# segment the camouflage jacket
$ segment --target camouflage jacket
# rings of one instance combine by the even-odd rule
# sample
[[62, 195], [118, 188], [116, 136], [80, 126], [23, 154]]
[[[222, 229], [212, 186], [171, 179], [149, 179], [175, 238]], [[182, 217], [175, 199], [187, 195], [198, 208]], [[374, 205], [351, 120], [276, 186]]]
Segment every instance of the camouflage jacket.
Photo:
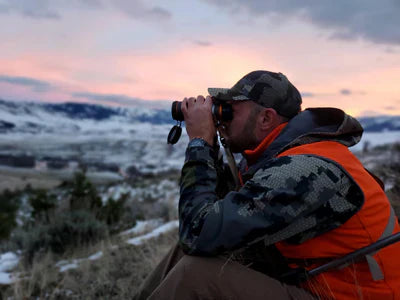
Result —
[[363, 129], [357, 121], [340, 110], [331, 108], [315, 108], [306, 110], [294, 117], [266, 150], [258, 161], [246, 169], [246, 160], [241, 161], [242, 176], [245, 182], [244, 186], [238, 191], [231, 191], [222, 197], [218, 195], [218, 185], [226, 179], [219, 173], [218, 152], [209, 146], [188, 147], [186, 151], [186, 159], [181, 173], [179, 212], [180, 225], [179, 229], [180, 243], [185, 253], [195, 255], [216, 255], [233, 252], [238, 249], [246, 249], [261, 242], [264, 247], [284, 240], [290, 243], [301, 243], [309, 239], [340, 226], [360, 209], [364, 201], [362, 192], [349, 175], [336, 163], [320, 156], [302, 155], [276, 157], [283, 151], [295, 146], [327, 140], [339, 142], [347, 146], [352, 146], [360, 140]]

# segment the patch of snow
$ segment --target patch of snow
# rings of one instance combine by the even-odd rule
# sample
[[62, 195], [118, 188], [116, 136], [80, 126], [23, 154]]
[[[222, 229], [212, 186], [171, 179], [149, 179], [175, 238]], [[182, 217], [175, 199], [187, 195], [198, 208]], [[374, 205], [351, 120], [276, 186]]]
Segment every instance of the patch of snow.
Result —
[[389, 144], [397, 142], [400, 142], [400, 131], [388, 131], [384, 132], [364, 132], [362, 138], [360, 142], [354, 146], [349, 149], [354, 152], [359, 151], [363, 149], [365, 143], [368, 143], [369, 147], [375, 147], [381, 145]]
[[137, 237], [127, 240], [127, 243], [134, 245], [139, 245], [143, 244], [143, 242], [149, 239], [157, 237], [162, 234], [166, 232], [170, 231], [178, 227], [179, 226], [179, 222], [180, 221], [176, 220], [175, 221], [171, 221], [159, 227], [147, 234]]
[[[179, 224], [178, 220], [174, 220], [156, 228], [149, 233], [127, 240], [127, 243], [134, 245], [139, 245], [143, 243], [143, 241], [156, 237], [164, 233], [177, 228]], [[77, 259], [69, 260], [62, 260], [56, 263], [56, 267], [58, 267], [60, 272], [65, 272], [69, 270], [78, 268], [80, 263], [87, 260], [93, 261], [99, 259], [103, 256], [103, 252], [99, 251], [86, 258]], [[143, 230], [148, 229], [148, 226], [156, 226], [160, 224], [162, 220], [156, 219], [152, 219], [154, 220], [139, 221], [137, 225], [131, 229], [130, 229], [120, 234], [122, 235], [131, 234], [131, 233], [138, 234], [142, 232]], [[0, 276], [3, 276], [4, 281], [9, 280], [9, 274], [4, 273], [4, 276], [0, 271]], [[111, 246], [111, 249], [116, 249], [116, 246]]]
[[99, 259], [103, 256], [103, 252], [101, 251], [98, 252], [86, 258], [76, 259], [74, 259], [70, 261], [66, 260], [62, 260], [56, 263], [56, 265], [59, 269], [60, 272], [64, 272], [71, 269], [75, 269], [78, 268], [79, 264], [83, 262], [88, 260], [93, 261]]
[[393, 187], [394, 189], [395, 184], [394, 180], [388, 180], [384, 182], [385, 186], [385, 191], [388, 191], [392, 189]]
[[0, 271], [8, 271], [12, 269], [18, 264], [19, 260], [18, 256], [15, 253], [11, 252], [6, 252], [8, 253], [1, 254], [0, 257]]
[[122, 195], [129, 194], [132, 192], [133, 188], [128, 185], [128, 184], [124, 182], [122, 184], [109, 187], [101, 196], [102, 200], [102, 203], [105, 204], [107, 203], [109, 199], [116, 201], [120, 199]]
[[75, 269], [78, 268], [78, 263], [70, 263], [72, 264], [68, 264], [60, 267], [60, 272], [64, 272], [71, 269]]
[[57, 262], [56, 265], [58, 267], [65, 265], [69, 263], [69, 261], [65, 260], [61, 260]]
[[79, 264], [86, 259], [74, 259], [70, 261], [66, 260], [62, 260], [57, 263], [56, 264], [57, 267], [59, 267], [59, 271], [62, 272], [64, 272], [71, 269], [74, 269], [78, 268]]
[[140, 202], [144, 201], [147, 199], [174, 199], [174, 202], [177, 203], [179, 194], [179, 187], [177, 182], [169, 180], [162, 180], [161, 182], [143, 187], [137, 187], [130, 190], [130, 197], [136, 199]]
[[8, 285], [9, 284], [13, 284], [11, 283], [15, 282], [15, 278], [10, 274], [5, 272], [0, 272], [0, 284]]
[[157, 227], [162, 223], [162, 220], [160, 219], [152, 219], [148, 220], [142, 221], [137, 221], [136, 225], [132, 228], [127, 230], [120, 233], [120, 235], [125, 235], [132, 234], [137, 235], [141, 234], [147, 230], [152, 230]]
[[6, 252], [8, 253], [0, 254], [0, 284], [10, 284], [14, 282], [16, 278], [11, 274], [6, 271], [11, 271], [12, 269], [16, 267], [19, 261], [19, 257], [14, 253], [10, 252]]
[[88, 257], [89, 260], [95, 260], [99, 259], [103, 256], [103, 252], [101, 251], [98, 252]]

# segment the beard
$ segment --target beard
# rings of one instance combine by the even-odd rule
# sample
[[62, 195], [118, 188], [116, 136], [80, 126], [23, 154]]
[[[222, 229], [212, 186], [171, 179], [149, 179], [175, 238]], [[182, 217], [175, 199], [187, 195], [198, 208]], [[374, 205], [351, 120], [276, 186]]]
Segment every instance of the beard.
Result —
[[256, 124], [254, 120], [254, 116], [250, 115], [245, 124], [240, 134], [232, 135], [232, 131], [231, 133], [229, 129], [227, 133], [228, 138], [227, 140], [230, 148], [233, 153], [241, 153], [247, 150], [251, 150], [257, 147], [259, 143], [255, 136], [255, 128]]

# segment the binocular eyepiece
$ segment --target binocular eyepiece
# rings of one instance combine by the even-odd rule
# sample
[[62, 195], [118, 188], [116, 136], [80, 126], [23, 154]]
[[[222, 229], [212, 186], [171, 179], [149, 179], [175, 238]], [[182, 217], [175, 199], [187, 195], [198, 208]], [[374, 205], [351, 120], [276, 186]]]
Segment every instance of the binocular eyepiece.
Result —
[[[181, 135], [182, 130], [181, 126], [181, 122], [184, 121], [184, 116], [181, 109], [182, 103], [183, 102], [177, 101], [172, 102], [171, 112], [172, 118], [179, 123], [173, 127], [170, 132], [168, 136], [168, 144], [173, 144], [177, 143]], [[233, 120], [233, 111], [231, 105], [224, 102], [216, 101], [213, 99], [212, 109], [211, 112], [217, 122], [228, 121]]]
[[[219, 121], [228, 121], [232, 120], [233, 116], [232, 106], [229, 104], [222, 102], [214, 102], [212, 106], [212, 113], [216, 120]], [[171, 110], [171, 114], [173, 119], [179, 121], [184, 121], [184, 117], [181, 108], [182, 102], [178, 101], [174, 101], [172, 104]]]

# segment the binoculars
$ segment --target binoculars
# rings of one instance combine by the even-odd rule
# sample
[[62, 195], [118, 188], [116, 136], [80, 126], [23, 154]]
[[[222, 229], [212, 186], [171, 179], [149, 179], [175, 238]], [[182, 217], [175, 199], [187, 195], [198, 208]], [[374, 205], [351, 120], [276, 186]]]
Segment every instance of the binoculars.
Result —
[[[224, 102], [221, 102], [213, 101], [212, 109], [212, 113], [216, 120], [219, 121], [228, 121], [232, 120], [233, 116], [232, 106], [231, 105]], [[171, 114], [173, 119], [179, 121], [184, 121], [184, 117], [181, 108], [182, 102], [178, 101], [174, 101], [172, 104], [171, 110]]]
[[[177, 101], [172, 102], [171, 112], [172, 118], [179, 123], [173, 127], [170, 132], [168, 136], [168, 144], [173, 144], [177, 143], [181, 135], [182, 130], [181, 126], [181, 122], [184, 121], [184, 116], [181, 109], [182, 103], [183, 102]], [[211, 111], [214, 117], [217, 122], [230, 121], [233, 117], [233, 113], [232, 106], [229, 104], [224, 102], [218, 101], [213, 98], [213, 103]]]

